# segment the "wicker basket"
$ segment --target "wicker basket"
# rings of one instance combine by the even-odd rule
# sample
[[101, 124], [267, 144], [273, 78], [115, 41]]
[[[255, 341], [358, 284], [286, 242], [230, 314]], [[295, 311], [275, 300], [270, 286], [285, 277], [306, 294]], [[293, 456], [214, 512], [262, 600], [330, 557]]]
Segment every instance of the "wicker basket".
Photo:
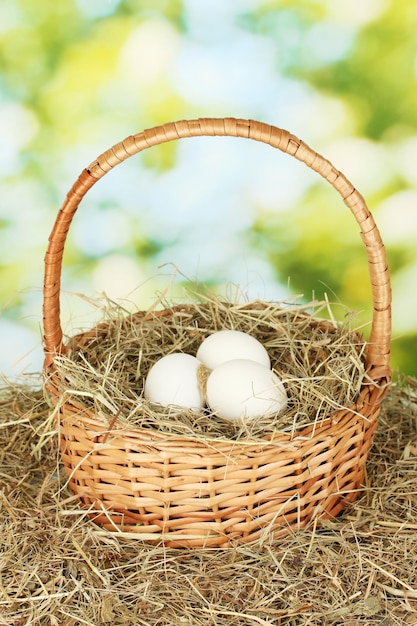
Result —
[[[373, 438], [381, 403], [390, 380], [391, 289], [385, 250], [375, 223], [363, 199], [350, 182], [325, 159], [287, 131], [257, 121], [223, 118], [168, 123], [127, 138], [102, 154], [80, 176], [68, 194], [54, 225], [45, 259], [44, 314], [46, 388], [59, 412], [62, 460], [72, 489], [96, 523], [109, 531], [132, 533], [139, 538], [154, 541], [164, 541], [167, 546], [229, 546], [237, 542], [248, 542], [266, 535], [277, 536], [303, 527], [316, 518], [332, 518], [355, 499], [363, 484], [365, 463]], [[367, 377], [354, 406], [338, 410], [314, 429], [306, 427], [292, 435], [280, 432], [271, 440], [227, 441], [212, 439], [206, 441], [140, 428], [128, 428], [110, 415], [105, 419], [97, 417], [90, 409], [73, 401], [61, 401], [59, 390], [59, 370], [55, 356], [65, 354], [60, 318], [60, 279], [64, 246], [72, 218], [86, 192], [114, 166], [146, 148], [177, 139], [196, 136], [226, 136], [260, 141], [293, 156], [314, 170], [336, 189], [357, 220], [368, 258], [373, 304], [372, 328], [366, 348]], [[163, 315], [171, 315], [171, 309], [165, 309]], [[146, 323], [139, 315], [136, 323]]]

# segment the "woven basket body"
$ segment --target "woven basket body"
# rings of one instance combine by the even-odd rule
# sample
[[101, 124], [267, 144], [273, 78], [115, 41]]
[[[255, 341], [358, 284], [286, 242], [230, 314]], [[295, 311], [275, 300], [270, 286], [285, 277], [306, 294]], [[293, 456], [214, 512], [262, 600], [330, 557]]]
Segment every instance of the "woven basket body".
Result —
[[[44, 314], [45, 349], [45, 384], [59, 415], [62, 460], [72, 489], [95, 522], [109, 531], [134, 533], [142, 539], [165, 542], [167, 546], [228, 546], [236, 542], [248, 542], [267, 535], [276, 536], [301, 528], [316, 518], [333, 517], [355, 499], [363, 484], [365, 463], [371, 446], [381, 403], [390, 380], [389, 358], [391, 325], [391, 293], [385, 250], [375, 223], [363, 199], [348, 180], [326, 160], [289, 132], [259, 122], [226, 118], [186, 121], [166, 124], [127, 138], [103, 154], [83, 172], [70, 191], [54, 225], [45, 259]], [[372, 329], [366, 348], [366, 377], [355, 405], [335, 411], [329, 419], [291, 434], [277, 432], [272, 439], [236, 441], [179, 436], [150, 429], [130, 427], [116, 419], [114, 415], [99, 417], [79, 401], [62, 399], [60, 392], [60, 375], [56, 357], [65, 353], [60, 318], [60, 279], [64, 246], [72, 218], [86, 192], [114, 166], [148, 147], [180, 138], [211, 135], [240, 137], [264, 142], [302, 161], [329, 182], [339, 193], [357, 221], [368, 258], [373, 304]], [[142, 314], [135, 314], [135, 324], [147, 323]], [[160, 315], [171, 316], [173, 309], [165, 309]], [[100, 333], [99, 328], [89, 332]]]

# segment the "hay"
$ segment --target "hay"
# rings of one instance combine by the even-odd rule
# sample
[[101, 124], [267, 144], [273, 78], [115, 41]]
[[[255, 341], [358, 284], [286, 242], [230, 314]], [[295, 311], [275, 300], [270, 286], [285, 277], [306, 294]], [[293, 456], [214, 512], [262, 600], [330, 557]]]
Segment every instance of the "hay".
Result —
[[6, 384], [0, 391], [0, 498], [1, 549], [0, 554], [0, 624], [8, 626], [93, 626], [109, 624], [123, 626], [271, 626], [400, 625], [417, 623], [417, 380], [405, 378], [391, 388], [384, 402], [374, 445], [369, 456], [366, 486], [363, 495], [338, 518], [276, 540], [266, 538], [254, 544], [227, 549], [172, 549], [149, 545], [137, 538], [107, 533], [87, 520], [66, 488], [58, 463], [57, 436], [50, 408], [36, 389]]
[[[317, 317], [324, 312], [332, 316], [328, 302], [313, 302], [306, 305], [284, 303], [280, 305], [257, 301], [234, 304], [200, 292], [198, 302], [140, 312], [127, 316], [123, 309], [110, 303], [103, 312], [107, 320], [91, 331], [69, 339], [67, 355], [56, 359], [62, 378], [60, 393], [65, 400], [77, 400], [100, 416], [112, 419], [116, 416], [129, 424], [177, 434], [231, 439], [265, 437], [277, 431], [292, 432], [297, 428], [324, 420], [336, 409], [351, 405], [358, 394], [365, 374], [363, 338], [351, 328], [352, 316], [347, 313], [344, 325]], [[273, 368], [284, 383], [289, 397], [287, 410], [278, 417], [265, 417], [248, 421], [229, 422], [212, 415], [206, 410], [200, 413], [172, 407], [163, 408], [148, 402], [143, 396], [144, 381], [151, 366], [161, 357], [172, 352], [184, 352], [195, 355], [200, 344], [209, 334], [225, 328], [243, 331], [257, 338], [268, 350]]]

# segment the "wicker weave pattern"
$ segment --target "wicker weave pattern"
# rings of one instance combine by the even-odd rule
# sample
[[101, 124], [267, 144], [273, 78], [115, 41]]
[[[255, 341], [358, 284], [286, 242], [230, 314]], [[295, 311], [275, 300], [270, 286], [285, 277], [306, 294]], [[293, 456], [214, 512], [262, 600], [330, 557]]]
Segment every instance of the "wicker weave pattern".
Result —
[[302, 161], [330, 183], [339, 193], [357, 221], [367, 254], [373, 301], [372, 333], [367, 348], [368, 383], [363, 386], [356, 406], [333, 412], [332, 418], [315, 427], [305, 429], [294, 437], [279, 433], [272, 441], [260, 442], [202, 441], [141, 429], [129, 429], [117, 423], [108, 430], [114, 416], [101, 420], [84, 407], [68, 400], [59, 408], [62, 458], [72, 488], [98, 524], [109, 530], [137, 533], [142, 538], [165, 541], [167, 545], [226, 546], [235, 541], [250, 541], [267, 531], [278, 534], [304, 526], [315, 516], [333, 517], [349, 502], [354, 500], [363, 481], [365, 463], [372, 441], [381, 402], [390, 379], [391, 291], [385, 251], [379, 232], [363, 198], [347, 179], [329, 162], [287, 131], [255, 121], [225, 118], [192, 120], [166, 124], [129, 137], [101, 155], [82, 173], [68, 194], [51, 234], [45, 259], [44, 322], [47, 388], [55, 403], [59, 403], [59, 373], [53, 357], [66, 352], [60, 322], [60, 279], [64, 246], [71, 222], [80, 202], [89, 189], [114, 166], [146, 148], [165, 142], [193, 136], [225, 135], [261, 141]]
[[276, 534], [287, 532], [289, 528], [302, 528], [313, 516], [330, 517], [337, 515], [347, 503], [354, 500], [363, 481], [364, 467], [377, 421], [377, 411], [369, 422], [364, 418], [354, 419], [349, 411], [339, 412], [338, 421], [325, 422], [314, 435], [307, 429], [292, 441], [283, 436], [268, 444], [212, 442], [207, 445], [191, 439], [169, 437], [140, 430], [113, 429], [110, 435], [102, 422], [87, 414], [79, 407], [65, 404], [61, 417], [61, 437], [62, 459], [70, 479], [70, 486], [88, 509], [104, 512], [91, 517], [109, 531], [119, 530], [136, 533], [146, 539], [164, 539], [168, 546], [225, 546], [235, 539], [241, 542], [255, 540], [267, 529]]

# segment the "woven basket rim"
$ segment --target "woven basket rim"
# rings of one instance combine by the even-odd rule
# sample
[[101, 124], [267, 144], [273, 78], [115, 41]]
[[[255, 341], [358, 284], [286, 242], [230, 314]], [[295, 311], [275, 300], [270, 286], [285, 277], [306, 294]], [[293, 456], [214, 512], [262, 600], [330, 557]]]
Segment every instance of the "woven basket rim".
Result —
[[[372, 381], [367, 377], [355, 399], [342, 407], [334, 409], [327, 417], [296, 426], [291, 432], [278, 430], [272, 435], [233, 439], [220, 435], [201, 434], [196, 436], [161, 430], [155, 427], [129, 423], [109, 413], [98, 416], [92, 407], [86, 406], [82, 400], [65, 393], [63, 399], [60, 384], [59, 359], [55, 363], [47, 382], [48, 391], [56, 398], [56, 403], [62, 405], [62, 419], [81, 420], [91, 429], [108, 437], [129, 436], [133, 432], [142, 434], [144, 440], [161, 443], [166, 441], [173, 445], [191, 442], [200, 448], [230, 446], [239, 448], [265, 446], [297, 445], [301, 441], [332, 429], [340, 420], [345, 421], [347, 414], [352, 421], [366, 419], [361, 410], [367, 403], [367, 398]], [[146, 318], [153, 320], [157, 317], [166, 317], [178, 311], [195, 311], [198, 306], [194, 303], [182, 303], [166, 308], [149, 311], [136, 311], [128, 315], [129, 323], [146, 322]], [[82, 350], [84, 344], [91, 339], [96, 340], [109, 329], [111, 321], [102, 321], [92, 329], [74, 335], [70, 341], [71, 352]], [[327, 327], [330, 331], [338, 328], [332, 320], [324, 319], [301, 310], [296, 314], [306, 318], [309, 325]], [[249, 309], [254, 306], [258, 308], [269, 307], [271, 303], [259, 301], [247, 302]], [[356, 335], [362, 346], [366, 346], [366, 340], [358, 330], [349, 331]], [[66, 406], [71, 408], [68, 418], [64, 415]], [[385, 385], [379, 388], [379, 394], [385, 394]], [[374, 387], [373, 392], [376, 400], [378, 388]]]
[[98, 417], [92, 409], [88, 409], [80, 403], [64, 401], [61, 408], [70, 406], [80, 410], [67, 418], [64, 411], [61, 416], [61, 420], [80, 421], [94, 433], [107, 439], [122, 437], [127, 438], [131, 435], [141, 435], [143, 441], [163, 447], [165, 443], [170, 448], [177, 445], [180, 447], [188, 443], [192, 444], [194, 449], [201, 449], [214, 448], [219, 450], [223, 448], [239, 450], [254, 448], [276, 447], [278, 449], [285, 445], [298, 449], [304, 441], [322, 437], [328, 437], [330, 429], [339, 428], [341, 422], [359, 422], [363, 419], [369, 421], [369, 419], [360, 413], [360, 407], [364, 405], [362, 401], [366, 394], [367, 389], [363, 387], [356, 402], [340, 409], [335, 409], [330, 416], [313, 424], [301, 426], [292, 433], [277, 430], [273, 435], [260, 438], [231, 439], [226, 437], [209, 435], [202, 437], [161, 431], [156, 428], [133, 425], [118, 420], [112, 421], [111, 417]]

